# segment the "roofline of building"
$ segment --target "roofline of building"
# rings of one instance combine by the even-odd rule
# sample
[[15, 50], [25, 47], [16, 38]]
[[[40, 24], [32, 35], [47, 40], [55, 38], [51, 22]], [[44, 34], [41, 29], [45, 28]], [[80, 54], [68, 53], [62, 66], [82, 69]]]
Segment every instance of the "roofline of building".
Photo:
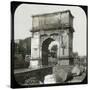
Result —
[[60, 14], [67, 12], [69, 12], [72, 17], [74, 18], [74, 16], [72, 15], [70, 10], [64, 10], [66, 11], [61, 11], [50, 13], [39, 14], [33, 15], [31, 16], [33, 17], [46, 16], [46, 15], [55, 14], [62, 13]]

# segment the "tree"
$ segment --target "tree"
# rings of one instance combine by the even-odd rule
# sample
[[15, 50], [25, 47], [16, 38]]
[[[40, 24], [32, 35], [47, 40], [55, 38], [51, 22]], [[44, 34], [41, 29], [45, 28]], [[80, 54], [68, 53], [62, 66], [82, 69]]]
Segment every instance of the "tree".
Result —
[[57, 45], [54, 45], [51, 49], [51, 51], [55, 51], [56, 53], [57, 49]]
[[57, 45], [54, 45], [51, 49], [51, 56], [53, 57], [57, 57], [57, 48], [58, 50]]

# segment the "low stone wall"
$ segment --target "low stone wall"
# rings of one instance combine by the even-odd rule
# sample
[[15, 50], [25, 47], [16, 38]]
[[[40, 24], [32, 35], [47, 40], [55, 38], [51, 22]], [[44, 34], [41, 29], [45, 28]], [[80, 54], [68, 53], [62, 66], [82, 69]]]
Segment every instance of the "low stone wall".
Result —
[[49, 74], [52, 74], [52, 67], [43, 67], [38, 69], [32, 70], [28, 69], [24, 70], [17, 70], [14, 72], [15, 78], [18, 84], [24, 85], [23, 84], [25, 85], [29, 84], [27, 85], [35, 85], [40, 83], [38, 82], [43, 82], [44, 81], [44, 77]]

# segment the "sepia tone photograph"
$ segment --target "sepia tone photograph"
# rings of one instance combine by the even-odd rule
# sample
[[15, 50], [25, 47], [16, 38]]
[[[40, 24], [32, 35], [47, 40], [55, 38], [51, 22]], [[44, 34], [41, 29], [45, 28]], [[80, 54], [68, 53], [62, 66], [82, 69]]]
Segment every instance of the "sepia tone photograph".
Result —
[[66, 85], [83, 84], [87, 84], [88, 80], [88, 62], [87, 57], [88, 59], [87, 44], [87, 34], [88, 30], [87, 26], [88, 26], [87, 20], [88, 20], [87, 10], [87, 6], [73, 5], [53, 4], [38, 3], [22, 2], [11, 2], [11, 32], [12, 36], [11, 41], [11, 87], [14, 88], [26, 87], [45, 86]]

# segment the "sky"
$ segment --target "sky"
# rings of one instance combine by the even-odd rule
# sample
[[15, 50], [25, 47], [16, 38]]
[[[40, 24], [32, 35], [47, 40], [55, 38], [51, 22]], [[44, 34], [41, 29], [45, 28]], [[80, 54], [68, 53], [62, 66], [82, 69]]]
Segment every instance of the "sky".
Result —
[[73, 16], [74, 16], [73, 25], [75, 32], [74, 31], [73, 42], [73, 50], [74, 52], [78, 52], [79, 55], [86, 55], [86, 24], [87, 20], [86, 22], [86, 17], [85, 13], [82, 8], [81, 8], [77, 6], [62, 6], [58, 5], [60, 6], [54, 5], [44, 5], [28, 4], [20, 4], [22, 5], [18, 6], [15, 12], [14, 19], [14, 34], [15, 34], [14, 36], [15, 40], [18, 39], [24, 39], [31, 36], [31, 34], [30, 30], [32, 30], [32, 15], [47, 13], [51, 13], [65, 10], [70, 10]]

